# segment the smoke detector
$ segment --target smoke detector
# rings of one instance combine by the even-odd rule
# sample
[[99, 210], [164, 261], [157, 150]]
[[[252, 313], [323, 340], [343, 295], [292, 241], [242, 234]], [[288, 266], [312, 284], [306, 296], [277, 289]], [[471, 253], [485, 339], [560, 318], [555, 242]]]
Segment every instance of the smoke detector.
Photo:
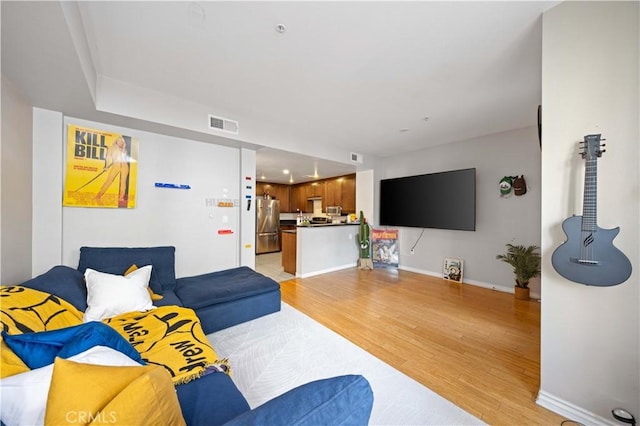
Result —
[[238, 134], [239, 128], [239, 123], [236, 121], [217, 116], [216, 116], [210, 114], [208, 124], [209, 129], [219, 130], [230, 133]]

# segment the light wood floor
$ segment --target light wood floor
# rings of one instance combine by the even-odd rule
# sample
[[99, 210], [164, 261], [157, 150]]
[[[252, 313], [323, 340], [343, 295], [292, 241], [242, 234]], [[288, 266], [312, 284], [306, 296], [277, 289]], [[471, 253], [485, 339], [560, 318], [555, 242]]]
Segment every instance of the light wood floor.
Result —
[[282, 300], [309, 316], [491, 425], [561, 425], [562, 417], [536, 405], [535, 400], [539, 388], [540, 346], [540, 304], [535, 301], [518, 301], [510, 294], [481, 288], [405, 271], [380, 269], [365, 272], [354, 268], [309, 278], [281, 282]]

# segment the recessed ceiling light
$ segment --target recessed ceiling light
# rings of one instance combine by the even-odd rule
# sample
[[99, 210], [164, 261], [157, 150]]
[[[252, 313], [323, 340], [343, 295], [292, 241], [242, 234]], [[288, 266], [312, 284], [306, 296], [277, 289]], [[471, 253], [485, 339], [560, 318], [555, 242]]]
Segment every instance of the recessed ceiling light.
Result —
[[262, 178], [263, 180], [267, 178], [265, 176], [263, 173], [261, 176], [261, 180]]
[[287, 169], [283, 169], [282, 172], [284, 174], [288, 174], [291, 172]]

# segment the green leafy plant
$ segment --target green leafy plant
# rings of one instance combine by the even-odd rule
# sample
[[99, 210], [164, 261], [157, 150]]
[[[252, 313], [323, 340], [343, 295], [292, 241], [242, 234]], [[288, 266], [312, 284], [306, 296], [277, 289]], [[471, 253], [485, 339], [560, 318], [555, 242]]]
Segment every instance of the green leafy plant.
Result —
[[520, 245], [506, 244], [507, 249], [506, 253], [497, 255], [496, 259], [500, 260], [512, 266], [515, 275], [516, 287], [528, 288], [529, 280], [541, 274], [541, 257], [538, 251], [539, 247], [535, 245], [526, 246]]
[[366, 259], [370, 258], [370, 228], [366, 221], [364, 217], [363, 211], [360, 211], [359, 223], [359, 231], [358, 235], [359, 249], [360, 254], [359, 255], [360, 259]]

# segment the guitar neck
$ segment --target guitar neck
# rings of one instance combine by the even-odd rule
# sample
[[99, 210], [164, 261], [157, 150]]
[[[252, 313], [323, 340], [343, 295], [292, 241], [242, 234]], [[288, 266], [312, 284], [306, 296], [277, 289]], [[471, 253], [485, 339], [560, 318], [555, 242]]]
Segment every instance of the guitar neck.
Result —
[[597, 227], [597, 158], [586, 160], [585, 167], [585, 174], [583, 198], [583, 207], [582, 230], [592, 232], [596, 231]]

